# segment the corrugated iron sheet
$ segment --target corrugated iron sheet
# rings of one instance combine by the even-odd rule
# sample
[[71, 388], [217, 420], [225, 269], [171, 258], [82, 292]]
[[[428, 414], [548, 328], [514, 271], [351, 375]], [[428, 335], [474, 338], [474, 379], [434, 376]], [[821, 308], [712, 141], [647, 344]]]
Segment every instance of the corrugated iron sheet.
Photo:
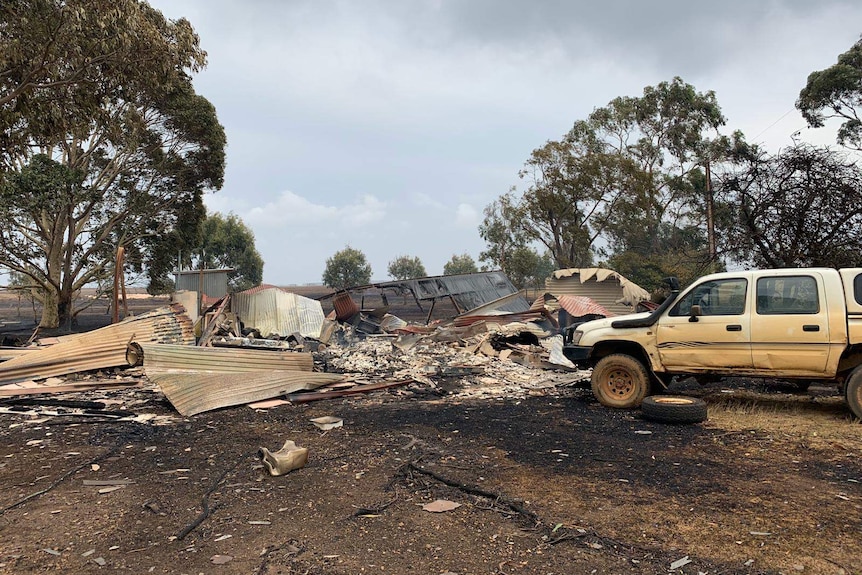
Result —
[[333, 305], [337, 320], [342, 321], [347, 321], [354, 317], [356, 314], [360, 313], [360, 309], [348, 292], [338, 292], [333, 298]]
[[135, 317], [129, 317], [119, 323], [89, 332], [58, 338], [58, 343], [23, 356], [0, 363], [0, 384], [11, 383], [30, 379], [64, 375], [75, 372], [126, 366], [126, 350], [128, 343], [133, 339], [144, 342], [183, 344], [176, 347], [192, 346], [195, 341], [192, 322], [185, 313], [185, 308], [178, 304], [172, 304]]
[[578, 317], [595, 314], [610, 317], [615, 315], [590, 297], [582, 296], [560, 295], [558, 299], [559, 305], [562, 308], [573, 317]]
[[556, 270], [550, 278], [546, 279], [545, 286], [546, 291], [558, 298], [563, 295], [588, 297], [594, 300], [600, 305], [612, 313], [619, 315], [634, 313], [638, 302], [649, 299], [649, 292], [612, 270], [597, 268], [572, 268], [563, 270]]
[[[215, 374], [204, 372], [174, 371], [145, 368], [146, 377], [158, 385], [167, 398], [180, 414], [189, 416], [215, 409], [260, 401], [286, 395], [301, 390], [312, 390], [322, 386], [343, 381], [343, 375], [302, 371], [271, 371], [267, 372]], [[263, 352], [272, 355], [277, 355], [271, 352]]]
[[145, 373], [149, 374], [149, 370], [165, 371], [170, 370], [188, 370], [215, 373], [241, 373], [278, 370], [289, 371], [313, 371], [313, 358], [310, 352], [279, 351], [170, 345], [147, 343], [136, 340], [129, 347], [127, 365], [136, 365], [140, 362], [138, 355], [142, 350]]
[[175, 273], [175, 290], [188, 290], [198, 292], [202, 291], [208, 297], [218, 299], [228, 294], [228, 274], [234, 270], [230, 269], [206, 269], [204, 270], [188, 270]]
[[[350, 288], [348, 292], [374, 288], [393, 291], [399, 294], [412, 294], [418, 301], [427, 301], [450, 297], [454, 300], [460, 312], [471, 310], [492, 301], [517, 292], [510, 280], [503, 271], [492, 271], [464, 274], [429, 277], [378, 283]], [[326, 299], [333, 296], [325, 296], [320, 299]]]
[[531, 306], [523, 292], [517, 291], [517, 292], [509, 294], [470, 310], [461, 315], [465, 316], [484, 315], [499, 315], [525, 312], [531, 309]]
[[273, 287], [261, 289], [256, 288], [243, 292], [237, 293], [232, 296], [231, 310], [239, 316], [240, 320], [246, 328], [255, 328], [264, 336], [285, 337], [298, 332], [304, 337], [319, 338], [325, 316], [319, 301], [308, 298]]

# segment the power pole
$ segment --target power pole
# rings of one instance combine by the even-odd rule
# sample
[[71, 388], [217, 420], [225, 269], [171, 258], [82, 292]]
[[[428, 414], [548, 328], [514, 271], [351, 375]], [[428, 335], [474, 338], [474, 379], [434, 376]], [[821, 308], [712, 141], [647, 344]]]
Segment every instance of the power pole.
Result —
[[715, 237], [714, 220], [714, 196], [711, 178], [710, 162], [707, 160], [705, 165], [706, 173], [706, 206], [707, 226], [708, 246], [710, 261], [713, 262], [717, 259], [717, 250]]

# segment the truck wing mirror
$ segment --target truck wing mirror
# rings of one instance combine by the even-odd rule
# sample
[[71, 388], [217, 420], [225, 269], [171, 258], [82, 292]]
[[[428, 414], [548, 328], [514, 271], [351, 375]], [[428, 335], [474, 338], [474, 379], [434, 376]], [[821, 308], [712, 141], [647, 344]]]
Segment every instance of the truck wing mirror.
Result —
[[690, 313], [689, 322], [698, 322], [698, 317], [702, 315], [702, 310], [700, 305], [695, 304], [690, 307]]

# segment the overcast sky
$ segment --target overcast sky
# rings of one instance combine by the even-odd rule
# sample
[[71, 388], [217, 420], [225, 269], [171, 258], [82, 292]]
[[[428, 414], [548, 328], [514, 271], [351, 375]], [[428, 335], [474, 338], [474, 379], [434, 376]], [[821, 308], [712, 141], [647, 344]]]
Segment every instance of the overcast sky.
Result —
[[194, 78], [196, 90], [214, 104], [229, 139], [224, 189], [205, 198], [209, 211], [238, 214], [255, 233], [257, 247], [265, 261], [264, 282], [282, 285], [320, 282], [327, 258], [347, 245], [365, 252], [376, 280], [388, 280], [387, 263], [399, 255], [419, 256], [430, 276], [439, 274], [453, 254], [469, 253], [476, 261], [485, 244], [478, 234], [483, 208], [519, 182], [517, 174], [533, 149], [566, 133], [573, 123], [618, 96], [640, 96], [644, 87], [679, 76], [700, 91], [714, 91], [728, 121], [724, 134], [738, 129], [773, 152], [792, 144], [791, 135], [815, 143], [832, 143], [835, 131], [808, 129], [793, 104], [809, 73], [832, 65], [862, 34], [862, 2], [790, 0], [661, 1], [493, 0], [151, 0], [168, 18], [188, 18], [209, 55], [209, 66]]

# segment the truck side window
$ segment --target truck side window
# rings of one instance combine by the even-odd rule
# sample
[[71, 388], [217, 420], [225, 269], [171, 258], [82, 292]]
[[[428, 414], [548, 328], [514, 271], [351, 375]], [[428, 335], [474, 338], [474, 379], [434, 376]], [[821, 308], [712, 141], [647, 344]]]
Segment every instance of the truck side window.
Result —
[[862, 305], [862, 274], [858, 274], [854, 279], [854, 298], [857, 304]]
[[801, 314], [819, 314], [819, 298], [816, 280], [811, 276], [778, 276], [776, 277], [764, 277], [757, 280], [756, 312], [761, 315]]
[[699, 305], [701, 309], [701, 315], [739, 315], [745, 312], [746, 302], [747, 280], [742, 278], [707, 281], [698, 285], [685, 294], [682, 298], [669, 312], [669, 316], [690, 316], [692, 305]]

